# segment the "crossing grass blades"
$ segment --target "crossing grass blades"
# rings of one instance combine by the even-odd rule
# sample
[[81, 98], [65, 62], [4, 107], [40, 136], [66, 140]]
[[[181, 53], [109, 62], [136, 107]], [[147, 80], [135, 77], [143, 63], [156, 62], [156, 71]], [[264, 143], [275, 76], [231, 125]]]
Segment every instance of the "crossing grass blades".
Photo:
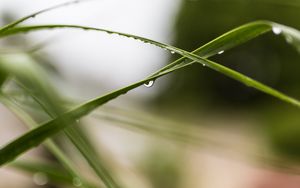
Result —
[[[104, 164], [84, 131], [84, 126], [79, 125], [78, 120], [110, 101], [134, 89], [143, 85], [148, 86], [152, 85], [154, 81], [158, 82], [160, 77], [172, 73], [176, 74], [176, 71], [192, 65], [201, 65], [225, 75], [249, 87], [251, 87], [278, 99], [282, 102], [290, 104], [298, 108], [300, 107], [300, 101], [238, 72], [211, 60], [209, 58], [215, 55], [231, 50], [235, 47], [266, 33], [272, 32], [276, 35], [281, 35], [285, 37], [289, 44], [300, 50], [300, 31], [281, 24], [263, 20], [247, 23], [224, 34], [191, 52], [157, 41], [131, 34], [108, 30], [104, 28], [97, 28], [78, 25], [62, 25], [58, 24], [34, 25], [27, 25], [22, 23], [25, 21], [45, 12], [71, 4], [78, 3], [78, 1], [73, 1], [34, 13], [0, 28], [0, 38], [3, 38], [23, 33], [36, 32], [46, 30], [74, 30], [101, 32], [108, 33], [107, 37], [113, 34], [133, 40], [139, 40], [143, 46], [146, 43], [179, 55], [182, 57], [141, 80], [124, 87], [98, 97], [72, 108], [66, 107], [68, 103], [63, 96], [59, 95], [49, 81], [44, 75], [44, 70], [29, 56], [24, 53], [20, 53], [17, 55], [4, 53], [0, 54], [0, 76], [1, 92], [0, 99], [2, 103], [22, 120], [30, 129], [29, 131], [3, 146], [0, 150], [0, 166], [11, 165], [19, 169], [25, 170], [29, 172], [42, 172], [47, 175], [50, 181], [60, 184], [65, 184], [80, 187], [100, 187], [115, 188], [122, 187], [112, 174], [111, 170]], [[79, 151], [98, 177], [102, 184], [91, 182], [85, 178], [76, 165], [52, 138], [59, 132], [63, 133]], [[20, 91], [31, 97], [42, 110], [50, 118], [45, 122], [39, 125], [31, 115], [13, 100], [11, 94], [6, 92], [6, 87], [8, 82], [13, 82], [19, 86]], [[44, 144], [47, 149], [55, 156], [61, 165], [56, 167], [52, 165], [20, 161], [18, 159], [21, 155], [40, 144]]]

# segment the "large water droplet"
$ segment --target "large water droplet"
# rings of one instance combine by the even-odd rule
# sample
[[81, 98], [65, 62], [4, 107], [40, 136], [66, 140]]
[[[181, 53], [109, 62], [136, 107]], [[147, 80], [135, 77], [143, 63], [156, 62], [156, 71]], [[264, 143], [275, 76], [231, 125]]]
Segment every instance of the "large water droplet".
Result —
[[223, 54], [224, 52], [224, 50], [220, 51], [219, 50], [218, 54]]
[[44, 173], [38, 172], [34, 174], [33, 177], [33, 182], [37, 185], [41, 186], [42, 185], [46, 185], [48, 182], [48, 178], [46, 174]]
[[173, 51], [171, 51], [171, 54], [175, 54], [175, 52]]
[[282, 30], [280, 28], [276, 27], [272, 27], [272, 30], [275, 35], [278, 35], [282, 33]]
[[148, 82], [143, 85], [148, 88], [153, 86], [154, 84], [154, 80], [152, 80], [148, 81]]
[[77, 187], [80, 187], [82, 184], [81, 180], [77, 177], [75, 178], [73, 178], [73, 185]]

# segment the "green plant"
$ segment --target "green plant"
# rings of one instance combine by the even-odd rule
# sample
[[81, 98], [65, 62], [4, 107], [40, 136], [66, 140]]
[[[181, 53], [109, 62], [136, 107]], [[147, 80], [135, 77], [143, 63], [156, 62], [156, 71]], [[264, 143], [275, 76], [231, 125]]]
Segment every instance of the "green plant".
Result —
[[[4, 146], [0, 151], [0, 166], [8, 164], [25, 152], [42, 143], [47, 139], [51, 138], [59, 132], [63, 132], [79, 151], [89, 164], [96, 174], [106, 187], [111, 188], [121, 187], [114, 178], [111, 171], [102, 161], [90, 142], [82, 127], [78, 127], [80, 119], [104, 104], [142, 85], [149, 87], [159, 78], [165, 75], [181, 69], [185, 67], [197, 64], [207, 67], [227, 76], [242, 83], [297, 107], [300, 107], [300, 101], [263, 84], [253, 79], [238, 72], [208, 59], [215, 55], [220, 54], [255, 38], [267, 32], [272, 32], [276, 35], [283, 35], [289, 43], [299, 49], [300, 47], [300, 32], [293, 28], [269, 21], [258, 21], [246, 24], [228, 32], [206, 44], [191, 52], [166, 44], [139, 36], [98, 28], [75, 25], [37, 25], [19, 26], [19, 24], [42, 13], [54, 9], [49, 8], [27, 16], [12, 23], [0, 28], [0, 37], [2, 38], [22, 33], [52, 29], [74, 29], [89, 30], [122, 36], [126, 37], [156, 46], [172, 53], [177, 53], [183, 57], [171, 63], [142, 80], [74, 107], [69, 108], [70, 102], [58, 94], [47, 79], [42, 75], [47, 75], [43, 69], [29, 56], [25, 53], [16, 55], [0, 54], [0, 73], [1, 71], [0, 84], [2, 85], [1, 96], [1, 102], [14, 112], [18, 116], [33, 129]], [[40, 165], [18, 162], [12, 164], [19, 168], [29, 171], [41, 171], [47, 174], [54, 181], [60, 182], [83, 187], [96, 187], [95, 183], [90, 183], [80, 172], [68, 157], [54, 141], [46, 141], [45, 144], [49, 150], [53, 153], [62, 165], [67, 175], [59, 173], [62, 169], [52, 168], [46, 164]], [[14, 98], [10, 94], [11, 91], [6, 91], [7, 85], [14, 83], [17, 87], [17, 92], [23, 93], [31, 98], [33, 102], [47, 117], [47, 121], [39, 125], [22, 107], [28, 107], [32, 109], [32, 104], [29, 105], [16, 103]], [[166, 133], [153, 127], [120, 120], [112, 116], [112, 120], [119, 121], [149, 132], [154, 132], [159, 134], [166, 135], [172, 138], [186, 140], [190, 135], [184, 135], [183, 133], [172, 130]], [[76, 1], [54, 7], [55, 8], [78, 2]], [[192, 139], [196, 142], [198, 138], [196, 137]]]

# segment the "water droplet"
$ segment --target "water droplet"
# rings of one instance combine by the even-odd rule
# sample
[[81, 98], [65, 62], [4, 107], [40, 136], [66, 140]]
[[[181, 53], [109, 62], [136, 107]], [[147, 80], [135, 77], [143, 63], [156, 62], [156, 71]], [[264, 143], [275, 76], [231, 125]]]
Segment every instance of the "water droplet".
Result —
[[201, 65], [205, 67], [207, 65], [203, 64]]
[[77, 187], [80, 187], [82, 184], [81, 180], [77, 177], [75, 178], [73, 178], [73, 185]]
[[46, 185], [48, 182], [48, 178], [46, 174], [44, 173], [38, 172], [34, 174], [33, 177], [33, 182], [37, 185], [41, 185], [39, 186], [43, 185]]
[[272, 27], [272, 30], [275, 35], [278, 35], [282, 33], [282, 30], [280, 28], [276, 27]]
[[171, 54], [175, 54], [175, 52], [173, 51], [171, 51]]
[[154, 84], [154, 80], [152, 80], [148, 81], [148, 82], [143, 85], [148, 88], [153, 86]]
[[223, 54], [224, 52], [224, 50], [220, 51], [219, 50], [218, 54]]

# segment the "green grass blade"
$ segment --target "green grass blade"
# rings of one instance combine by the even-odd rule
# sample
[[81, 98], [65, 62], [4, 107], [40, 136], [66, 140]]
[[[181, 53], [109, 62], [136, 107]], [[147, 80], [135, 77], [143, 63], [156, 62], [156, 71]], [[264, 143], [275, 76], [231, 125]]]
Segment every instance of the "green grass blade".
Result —
[[93, 169], [98, 176], [108, 188], [118, 188], [120, 187], [112, 177], [110, 171], [108, 171], [106, 167], [102, 164], [101, 159], [92, 147], [92, 146], [89, 140], [82, 130], [79, 129], [79, 127], [69, 127], [65, 129], [65, 132], [68, 137], [77, 148], [87, 161], [89, 164]]
[[[208, 58], [215, 55], [221, 51], [225, 51], [235, 47], [255, 38], [272, 30], [272, 27], [268, 21], [256, 21], [246, 24], [245, 24], [230, 31], [225, 33], [222, 35], [202, 46], [193, 51], [192, 53], [196, 54], [204, 58]], [[156, 72], [152, 76], [165, 71], [167, 72], [172, 70], [172, 68], [185, 67], [196, 62], [184, 57], [182, 57], [177, 60], [173, 62]]]
[[[66, 171], [55, 164], [51, 164], [38, 162], [24, 161], [16, 161], [12, 163], [8, 166], [31, 174], [39, 173], [43, 173], [47, 177], [49, 181], [60, 185], [65, 185], [73, 187], [74, 185], [74, 178]], [[98, 184], [97, 186], [90, 182], [87, 186], [91, 188], [99, 188]]]
[[[18, 86], [20, 86], [25, 93], [31, 96], [36, 103], [40, 105], [46, 114], [48, 114], [51, 119], [54, 119], [61, 114], [64, 110], [61, 105], [62, 104], [57, 102], [60, 101], [60, 97], [56, 92], [52, 92], [49, 96], [49, 90], [54, 91], [43, 70], [38, 67], [33, 60], [32, 60], [25, 55], [14, 56], [7, 55], [6, 58], [2, 57], [2, 70], [4, 70], [12, 76], [16, 76]], [[99, 159], [98, 156], [92, 146], [91, 143], [84, 134], [76, 129], [79, 127], [72, 127], [64, 130], [67, 136], [81, 153], [88, 162], [99, 177], [104, 183], [108, 188], [114, 188], [119, 187], [112, 177], [109, 172], [102, 163]], [[46, 142], [46, 144], [50, 150], [61, 161], [63, 165], [67, 167], [74, 176], [76, 178], [83, 179], [76, 172], [73, 168], [74, 165], [70, 165], [70, 163], [66, 156], [51, 142]], [[26, 113], [14, 106], [6, 100], [2, 99], [2, 102], [8, 106], [13, 111], [18, 113], [16, 114], [23, 118], [26, 124], [31, 125], [35, 125], [35, 123]], [[18, 64], [23, 65], [24, 72], [19, 70]], [[60, 123], [65, 124], [69, 124], [66, 118]]]
[[[52, 7], [47, 8], [31, 14], [21, 18], [0, 28], [0, 33], [5, 31], [16, 26], [17, 25], [27, 20], [35, 17], [43, 13], [56, 9], [70, 5], [75, 4], [80, 2], [84, 2], [79, 0], [73, 0], [75, 1], [70, 1], [65, 3], [59, 4]], [[84, 0], [86, 1], [88, 0]]]
[[[0, 166], [12, 160], [22, 153], [39, 144], [46, 139], [71, 124], [77, 119], [87, 114], [98, 107], [115, 98], [151, 80], [153, 80], [173, 71], [183, 67], [178, 66], [176, 67], [172, 67], [166, 71], [161, 72], [138, 82], [128, 86], [92, 100], [70, 111], [63, 114], [55, 119], [45, 123], [43, 125], [20, 137], [0, 150]], [[263, 92], [271, 95], [277, 98], [294, 105], [300, 108], [300, 103], [299, 101], [288, 96], [269, 87], [246, 76], [226, 67], [201, 57], [197, 55], [172, 46], [141, 37], [123, 33], [115, 32], [103, 29], [94, 28], [70, 25], [46, 25], [44, 26], [32, 26], [16, 28], [13, 28], [1, 34], [3, 36], [32, 31], [37, 30], [60, 28], [73, 28], [100, 31], [110, 33], [115, 33], [122, 36], [129, 37], [149, 43], [172, 52], [174, 52], [196, 62], [206, 66], [230, 77], [246, 85], [257, 89]], [[265, 21], [263, 23], [271, 28], [275, 26], [280, 28], [284, 34], [298, 40], [298, 35], [297, 35], [281, 25]], [[69, 120], [70, 124], [63, 124], [64, 119]], [[213, 49], [209, 50], [213, 52]], [[221, 50], [227, 50], [226, 48]]]
[[10, 164], [10, 167], [16, 168], [16, 169], [31, 173], [32, 174], [37, 173], [41, 173], [45, 174], [50, 181], [53, 182], [61, 184], [73, 185], [73, 177], [68, 174], [68, 172], [63, 169], [59, 167], [54, 164], [49, 164], [37, 162], [21, 161], [17, 161]]
[[[83, 182], [81, 187], [89, 187], [87, 181], [78, 172], [79, 170], [75, 168], [75, 166], [71, 161], [63, 152], [59, 147], [55, 145], [55, 143], [51, 140], [49, 140], [44, 143], [47, 148], [58, 160], [67, 171], [66, 172], [73, 178], [71, 179], [78, 178]], [[4, 105], [18, 116], [28, 127], [33, 128], [37, 127], [38, 125], [28, 114], [21, 109], [13, 102], [6, 97], [2, 95], [0, 95], [0, 100]]]

